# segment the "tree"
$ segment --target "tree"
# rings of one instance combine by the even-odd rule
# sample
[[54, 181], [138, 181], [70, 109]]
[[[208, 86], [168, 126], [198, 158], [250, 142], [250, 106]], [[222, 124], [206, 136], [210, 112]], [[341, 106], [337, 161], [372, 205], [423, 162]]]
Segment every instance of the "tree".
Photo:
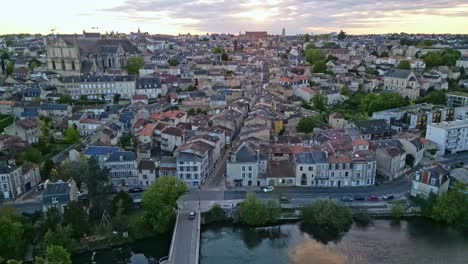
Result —
[[312, 71], [315, 73], [327, 73], [327, 66], [325, 61], [323, 60], [319, 60], [314, 63]]
[[341, 95], [348, 96], [348, 97], [352, 95], [352, 93], [348, 86], [346, 85], [344, 85], [341, 89]]
[[387, 51], [382, 51], [380, 55], [380, 57], [389, 57], [389, 55]]
[[0, 49], [0, 59], [2, 74], [6, 75], [6, 61], [10, 59], [10, 55], [8, 51], [9, 50], [4, 49]]
[[392, 218], [396, 219], [397, 220], [401, 219], [404, 215], [405, 211], [405, 206], [403, 202], [398, 202], [394, 204], [391, 209], [391, 214]]
[[205, 222], [208, 223], [217, 223], [222, 222], [226, 220], [226, 217], [223, 210], [219, 204], [215, 204], [211, 209], [211, 210], [206, 213], [205, 216]]
[[83, 181], [88, 189], [89, 207], [90, 220], [100, 220], [104, 211], [108, 208], [108, 200], [106, 199], [106, 195], [108, 187], [107, 185], [108, 181], [108, 171], [101, 168], [96, 158], [92, 157], [88, 161], [87, 167], [84, 173]]
[[168, 64], [171, 66], [175, 66], [179, 65], [179, 61], [175, 58], [172, 58], [168, 60]]
[[410, 62], [407, 60], [401, 60], [399, 64], [396, 67], [397, 69], [410, 70], [411, 68]]
[[186, 113], [190, 116], [192, 116], [196, 114], [195, 109], [191, 108], [192, 109], [188, 109], [190, 110]]
[[224, 51], [219, 47], [215, 47], [217, 48], [214, 48], [212, 52], [214, 53], [212, 54], [220, 54]]
[[463, 214], [463, 211], [468, 212], [468, 204], [467, 199], [461, 191], [457, 190], [453, 190], [442, 194], [438, 198], [433, 208], [432, 214], [432, 218], [437, 221], [446, 223], [452, 225], [457, 224]]
[[228, 57], [227, 53], [223, 52], [221, 55], [221, 60], [224, 61], [228, 61], [229, 59], [229, 55]]
[[304, 228], [310, 230], [318, 240], [325, 241], [329, 241], [328, 237], [323, 236], [327, 235], [331, 238], [337, 238], [343, 233], [349, 230], [353, 222], [351, 210], [348, 208], [340, 205], [330, 200], [318, 200], [304, 207], [301, 212], [301, 218]]
[[430, 68], [440, 66], [453, 66], [457, 63], [456, 62], [461, 55], [460, 51], [448, 48], [446, 48], [441, 51], [437, 52], [430, 52], [426, 54], [422, 57], [426, 65], [426, 67]]
[[194, 85], [190, 85], [187, 87], [187, 91], [191, 92], [196, 90], [196, 87]]
[[311, 102], [312, 100], [313, 109], [317, 111], [322, 112], [326, 111], [328, 106], [328, 98], [323, 95], [319, 93], [316, 93], [312, 99]]
[[127, 71], [129, 75], [138, 75], [140, 69], [143, 68], [144, 64], [144, 59], [141, 57], [132, 57], [128, 59], [127, 64]]
[[24, 151], [20, 156], [20, 161], [24, 162], [27, 161], [34, 163], [39, 164], [43, 161], [43, 156], [41, 152], [36, 148], [32, 147], [30, 147]]
[[12, 260], [9, 260], [5, 263], [8, 264], [23, 264], [23, 262], [21, 261], [19, 261], [11, 259]]
[[310, 42], [310, 36], [307, 32], [304, 36], [304, 42], [306, 43]]
[[57, 245], [47, 246], [47, 255], [46, 253], [47, 264], [69, 264], [73, 263], [71, 261], [70, 254], [64, 247]]
[[338, 35], [338, 40], [342, 40], [346, 38], [347, 34], [346, 36], [346, 33], [342, 30], [341, 29]]
[[261, 201], [256, 198], [254, 193], [249, 193], [247, 197], [244, 201], [240, 206], [240, 217], [242, 221], [248, 225], [255, 226], [261, 226], [266, 224], [275, 222], [280, 216], [281, 212], [279, 205], [276, 201], [270, 201], [265, 204]]
[[169, 176], [161, 177], [156, 180], [143, 195], [141, 203], [145, 214], [145, 218], [152, 227], [155, 232], [162, 233], [169, 231], [171, 229], [175, 219], [176, 205], [177, 200], [187, 189], [186, 184], [175, 177]]
[[35, 258], [35, 264], [45, 264], [45, 260], [41, 257], [37, 256]]
[[68, 127], [65, 133], [65, 142], [69, 144], [74, 144], [79, 142], [81, 138], [79, 133], [75, 127], [71, 126], [69, 127]]
[[89, 228], [88, 220], [88, 216], [84, 209], [80, 203], [76, 201], [70, 201], [65, 208], [64, 213], [64, 223], [70, 225], [72, 232], [72, 237], [79, 239], [88, 232]]
[[424, 40], [417, 44], [419, 45], [416, 46], [421, 47], [430, 47], [434, 44], [433, 43], [431, 40], [427, 39]]
[[127, 213], [133, 208], [134, 202], [133, 197], [128, 194], [128, 193], [124, 191], [119, 191], [114, 197], [112, 201], [112, 210], [113, 214], [116, 214], [119, 207], [122, 208], [122, 213], [126, 214]]
[[0, 217], [0, 256], [7, 259], [21, 259], [23, 258], [25, 243], [24, 245], [23, 235], [24, 229], [22, 223], [2, 214]]
[[308, 63], [312, 65], [317, 61], [321, 60], [325, 60], [325, 54], [319, 49], [307, 49], [306, 52], [305, 58]]
[[13, 61], [9, 61], [6, 66], [6, 75], [9, 76], [13, 73], [15, 66], [14, 68], [14, 63]]
[[421, 103], [423, 103], [424, 102], [432, 104], [443, 105], [445, 105], [446, 101], [446, 95], [445, 91], [439, 90], [432, 90], [428, 95], [421, 99], [416, 102]]
[[356, 224], [362, 226], [366, 226], [370, 224], [373, 220], [368, 211], [366, 210], [359, 210], [353, 214], [353, 219]]
[[52, 245], [59, 246], [63, 246], [65, 249], [70, 250], [72, 246], [72, 230], [70, 226], [64, 226], [59, 225], [56, 229], [57, 230], [53, 231], [49, 229], [44, 236], [44, 242], [46, 246], [50, 246]]
[[65, 104], [70, 104], [72, 103], [72, 99], [70, 95], [65, 94], [61, 94], [63, 95], [60, 95], [60, 97], [58, 101], [58, 103]]
[[312, 132], [316, 125], [316, 120], [312, 118], [308, 117], [306, 118], [302, 118], [299, 122], [297, 127], [297, 131], [303, 133], [308, 133]]
[[119, 93], [115, 93], [113, 97], [113, 102], [114, 104], [118, 104], [120, 100], [121, 96]]
[[36, 67], [37, 67], [41, 66], [41, 62], [38, 60], [34, 58], [30, 61], [29, 60], [28, 67], [32, 72]]

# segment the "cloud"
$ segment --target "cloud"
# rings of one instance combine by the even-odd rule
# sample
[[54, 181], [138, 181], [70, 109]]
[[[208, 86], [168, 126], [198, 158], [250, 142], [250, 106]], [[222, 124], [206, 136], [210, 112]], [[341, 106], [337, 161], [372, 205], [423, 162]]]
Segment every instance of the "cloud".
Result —
[[[182, 30], [201, 32], [235, 32], [247, 30], [267, 30], [272, 33], [280, 33], [283, 26], [289, 34], [307, 32], [315, 29], [319, 32], [337, 31], [342, 28], [351, 33], [375, 32], [389, 30], [393, 32], [412, 31], [431, 32], [434, 28], [431, 23], [453, 23], [453, 31], [458, 28], [468, 34], [458, 23], [464, 20], [468, 25], [468, 3], [464, 0], [415, 0], [411, 1], [403, 0], [389, 0], [385, 1], [377, 0], [331, 0], [327, 1], [315, 0], [260, 0], [254, 1], [240, 0], [236, 1], [210, 0], [126, 0], [123, 4], [106, 8], [99, 11], [104, 14], [118, 16], [135, 23], [171, 25]], [[450, 24], [444, 27], [450, 32]]]

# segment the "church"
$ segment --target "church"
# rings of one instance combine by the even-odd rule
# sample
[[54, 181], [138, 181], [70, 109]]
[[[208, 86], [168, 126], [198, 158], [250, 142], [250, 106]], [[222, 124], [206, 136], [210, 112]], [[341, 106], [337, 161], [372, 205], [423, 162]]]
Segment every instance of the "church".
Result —
[[48, 70], [56, 72], [63, 76], [97, 74], [120, 70], [126, 67], [128, 58], [139, 54], [138, 49], [128, 39], [120, 38], [116, 38], [112, 35], [107, 35], [102, 38], [100, 33], [88, 33], [83, 31], [83, 35], [51, 35], [46, 37], [47, 66]]

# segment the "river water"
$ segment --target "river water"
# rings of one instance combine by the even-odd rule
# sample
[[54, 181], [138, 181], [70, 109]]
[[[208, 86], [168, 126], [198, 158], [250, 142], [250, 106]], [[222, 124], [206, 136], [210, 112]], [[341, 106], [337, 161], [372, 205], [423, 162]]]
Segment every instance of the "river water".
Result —
[[[348, 263], [415, 264], [419, 263], [430, 264], [448, 263], [453, 264], [468, 264], [468, 236], [445, 226], [441, 226], [420, 218], [415, 218], [397, 223], [387, 220], [375, 220], [373, 224], [367, 227], [360, 227], [354, 226], [340, 238], [319, 238], [323, 242], [318, 242], [313, 235], [303, 232], [298, 224], [289, 224], [268, 228], [210, 227], [205, 228], [201, 235], [201, 264], [242, 264], [247, 263], [270, 264], [335, 264]], [[168, 250], [169, 238], [161, 239], [151, 238], [134, 244], [117, 249], [100, 251], [95, 255], [96, 264], [132, 263], [136, 264], [153, 263], [158, 259], [166, 255]], [[91, 254], [87, 253], [74, 258], [74, 263], [90, 263]]]

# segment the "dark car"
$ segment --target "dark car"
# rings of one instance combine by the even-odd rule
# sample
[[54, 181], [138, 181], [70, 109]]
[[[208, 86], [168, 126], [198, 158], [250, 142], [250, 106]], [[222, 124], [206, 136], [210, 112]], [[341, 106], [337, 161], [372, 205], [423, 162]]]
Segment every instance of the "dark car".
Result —
[[379, 201], [379, 198], [376, 196], [368, 196], [367, 200], [370, 201]]
[[353, 200], [353, 198], [344, 196], [340, 198], [340, 201], [343, 202], [352, 202]]
[[356, 195], [354, 198], [354, 200], [359, 201], [365, 201], [365, 197], [360, 195]]
[[386, 195], [381, 198], [384, 200], [393, 200], [394, 199], [394, 195]]
[[289, 198], [285, 196], [280, 196], [280, 202], [283, 203], [289, 203], [290, 202], [290, 198]]
[[127, 192], [132, 193], [138, 193], [143, 192], [143, 189], [138, 187], [134, 188], [129, 189], [129, 191]]
[[189, 213], [189, 217], [187, 218], [191, 219], [195, 219], [196, 215], [196, 212], [193, 211]]

